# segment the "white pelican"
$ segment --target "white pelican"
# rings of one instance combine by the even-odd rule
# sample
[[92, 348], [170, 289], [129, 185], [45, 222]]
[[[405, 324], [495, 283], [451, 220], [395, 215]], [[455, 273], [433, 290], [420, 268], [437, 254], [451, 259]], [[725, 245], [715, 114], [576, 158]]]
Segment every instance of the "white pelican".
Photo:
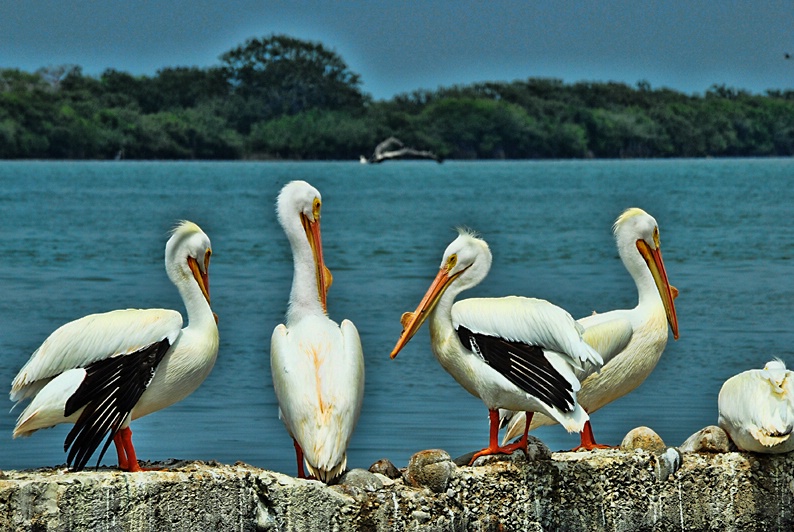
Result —
[[393, 359], [418, 330], [424, 321], [429, 318], [432, 350], [440, 364], [471, 394], [483, 400], [489, 410], [490, 428], [489, 446], [476, 453], [471, 462], [480, 456], [499, 453], [511, 453], [517, 449], [527, 450], [527, 434], [516, 444], [500, 447], [497, 442], [499, 426], [498, 409], [502, 408], [527, 412], [543, 412], [551, 416], [570, 431], [581, 430], [588, 416], [575, 399], [580, 385], [571, 368], [587, 364], [600, 365], [602, 361], [598, 353], [582, 340], [580, 327], [566, 311], [543, 300], [513, 296], [500, 298], [472, 298], [452, 304], [459, 293], [478, 284], [486, 277], [491, 265], [491, 254], [486, 242], [465, 231], [460, 231], [459, 236], [446, 248], [439, 272], [414, 313], [406, 313], [402, 319], [404, 330], [391, 354]]
[[785, 363], [777, 359], [767, 363], [763, 370], [748, 370], [730, 378], [723, 385], [718, 396], [719, 419], [718, 423], [727, 433], [740, 450], [764, 453], [786, 453], [794, 450], [794, 438], [791, 437], [794, 430], [794, 373], [786, 368]]
[[167, 407], [187, 397], [206, 379], [216, 361], [219, 339], [216, 320], [210, 306], [208, 270], [211, 252], [210, 239], [195, 223], [184, 221], [175, 228], [165, 247], [166, 272], [181, 294], [190, 324], [182, 330], [182, 317], [178, 311], [162, 309], [129, 309], [89, 315], [61, 326], [44, 341], [14, 379], [10, 395], [12, 400], [19, 401], [32, 397], [32, 401], [19, 416], [13, 436], [27, 436], [39, 429], [62, 423], [75, 423], [65, 441], [64, 450], [68, 452], [67, 464], [77, 471], [83, 469], [106, 435], [107, 439], [97, 461], [98, 466], [112, 439], [116, 445], [120, 470], [140, 471], [131, 438], [130, 421]]
[[303, 467], [304, 460], [311, 475], [327, 483], [345, 471], [347, 460], [346, 450], [359, 416], [364, 390], [364, 358], [358, 332], [353, 323], [346, 319], [339, 325], [327, 317], [326, 297], [332, 278], [324, 263], [320, 227], [321, 195], [314, 187], [303, 181], [294, 181], [284, 186], [278, 197], [277, 208], [278, 218], [290, 242], [294, 264], [293, 281], [285, 325], [281, 324], [274, 329], [271, 340], [271, 373], [280, 408], [280, 416], [294, 442], [297, 456], [299, 478], [306, 478]]
[[[639, 300], [637, 306], [630, 310], [620, 309], [585, 317], [577, 321], [585, 328], [584, 339], [602, 355], [605, 365], [597, 372], [592, 366], [576, 372], [583, 386], [576, 398], [589, 414], [632, 391], [642, 383], [654, 369], [667, 343], [669, 322], [675, 340], [679, 337], [677, 317], [674, 302], [678, 291], [669, 284], [660, 248], [658, 225], [654, 218], [640, 208], [630, 208], [623, 212], [615, 222], [613, 229], [620, 257], [636, 284]], [[508, 441], [517, 436], [526, 428], [524, 414], [517, 411], [509, 422], [503, 441]], [[589, 420], [580, 435], [581, 442], [577, 450], [609, 447], [595, 442]], [[546, 416], [539, 415], [533, 417], [530, 429], [557, 422]]]

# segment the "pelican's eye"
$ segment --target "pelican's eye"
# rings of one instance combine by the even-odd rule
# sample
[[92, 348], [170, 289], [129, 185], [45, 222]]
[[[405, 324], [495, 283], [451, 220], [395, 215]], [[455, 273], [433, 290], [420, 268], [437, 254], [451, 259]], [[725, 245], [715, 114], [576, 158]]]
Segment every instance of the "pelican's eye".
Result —
[[312, 211], [313, 216], [315, 221], [318, 221], [320, 218], [321, 202], [319, 198], [315, 198], [313, 202]]
[[654, 227], [653, 240], [656, 248], [658, 249], [660, 246], [659, 232], [658, 227]]
[[446, 269], [449, 273], [450, 272], [455, 268], [458, 259], [457, 254], [451, 254], [447, 260]]

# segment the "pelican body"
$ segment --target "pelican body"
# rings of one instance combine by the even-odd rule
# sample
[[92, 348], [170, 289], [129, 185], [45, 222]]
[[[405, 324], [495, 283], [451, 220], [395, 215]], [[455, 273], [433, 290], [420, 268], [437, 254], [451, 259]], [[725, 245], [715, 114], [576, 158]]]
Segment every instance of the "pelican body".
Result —
[[500, 447], [497, 442], [499, 425], [498, 409], [503, 408], [531, 413], [544, 412], [571, 431], [580, 431], [589, 416], [576, 401], [580, 384], [572, 369], [586, 364], [601, 365], [600, 355], [582, 340], [580, 327], [566, 311], [544, 300], [512, 296], [501, 298], [477, 298], [454, 302], [459, 293], [480, 283], [486, 276], [490, 268], [492, 257], [486, 242], [463, 230], [459, 235], [446, 249], [438, 274], [414, 313], [406, 313], [403, 317], [404, 330], [391, 354], [393, 359], [419, 329], [424, 321], [429, 319], [432, 350], [439, 363], [466, 390], [483, 401], [488, 408], [491, 427], [489, 445], [473, 456], [472, 463], [479, 456], [527, 449], [527, 434], [515, 445]]
[[64, 450], [68, 452], [67, 464], [77, 471], [83, 469], [106, 435], [108, 436], [97, 461], [98, 466], [112, 439], [116, 445], [120, 468], [129, 471], [140, 471], [131, 437], [130, 422], [182, 400], [196, 390], [209, 374], [217, 357], [219, 338], [216, 320], [210, 306], [208, 270], [211, 252], [210, 239], [195, 223], [184, 221], [176, 227], [166, 245], [165, 258], [166, 272], [183, 297], [189, 324], [184, 329], [180, 312], [164, 309], [129, 309], [89, 315], [61, 326], [48, 337], [19, 372], [13, 382], [10, 397], [17, 403], [31, 397], [31, 402], [19, 416], [12, 436], [28, 436], [37, 430], [63, 423], [75, 423], [65, 440]]
[[[641, 384], [655, 368], [667, 344], [669, 323], [675, 339], [679, 337], [677, 317], [674, 302], [677, 291], [669, 283], [660, 248], [658, 224], [654, 218], [640, 208], [630, 208], [622, 213], [615, 223], [613, 229], [619, 254], [624, 265], [635, 282], [638, 294], [638, 305], [632, 309], [621, 309], [593, 315], [577, 320], [584, 328], [584, 340], [601, 354], [605, 364], [599, 369], [590, 366], [576, 372], [583, 385], [577, 398], [585, 410], [591, 414], [611, 402], [629, 393]], [[504, 438], [505, 442], [519, 435], [524, 428], [524, 415], [517, 411], [510, 420]], [[582, 431], [580, 448], [588, 449], [606, 447], [595, 442], [589, 420]], [[533, 418], [530, 430], [539, 426], [554, 424], [556, 420], [539, 414]]]
[[792, 435], [794, 428], [794, 372], [787, 370], [785, 364], [780, 360], [772, 360], [761, 370], [756, 369], [743, 372], [730, 378], [723, 384], [718, 397], [719, 418], [718, 423], [726, 432], [740, 450], [762, 453], [786, 453], [794, 450], [794, 439]]
[[332, 281], [323, 259], [320, 225], [321, 195], [315, 188], [303, 181], [294, 181], [283, 187], [277, 202], [278, 218], [289, 240], [293, 254], [294, 274], [286, 322], [275, 327], [271, 340], [271, 370], [281, 418], [294, 442], [297, 456], [299, 477], [305, 478], [304, 462], [312, 476], [327, 483], [332, 481], [345, 470], [347, 461], [346, 451], [360, 413], [364, 388], [364, 364], [363, 353], [357, 329], [351, 321], [343, 320], [340, 326], [327, 316], [327, 291]]

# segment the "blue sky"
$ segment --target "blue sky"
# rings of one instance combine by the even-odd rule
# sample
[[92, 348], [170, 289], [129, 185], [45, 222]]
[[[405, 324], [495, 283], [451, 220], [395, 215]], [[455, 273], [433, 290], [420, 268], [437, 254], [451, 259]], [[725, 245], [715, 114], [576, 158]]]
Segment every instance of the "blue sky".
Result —
[[103, 0], [99, 1], [5, 0], [0, 3], [0, 67], [33, 71], [49, 65], [78, 64], [88, 74], [100, 74], [106, 67], [149, 76], [168, 66], [209, 66], [219, 64], [218, 56], [252, 37], [280, 33], [319, 42], [336, 51], [363, 80], [363, 89], [379, 100], [401, 92], [482, 81], [506, 81], [536, 77], [560, 78], [564, 81], [620, 81], [633, 85], [645, 79], [655, 88], [666, 87], [688, 93], [702, 93], [715, 83], [759, 93], [769, 89], [794, 89], [794, 59], [784, 60], [784, 52], [794, 53], [794, 1], [667, 0], [649, 1], [448, 1], [403, 2], [399, 1], [242, 1], [174, 0], [168, 2]]

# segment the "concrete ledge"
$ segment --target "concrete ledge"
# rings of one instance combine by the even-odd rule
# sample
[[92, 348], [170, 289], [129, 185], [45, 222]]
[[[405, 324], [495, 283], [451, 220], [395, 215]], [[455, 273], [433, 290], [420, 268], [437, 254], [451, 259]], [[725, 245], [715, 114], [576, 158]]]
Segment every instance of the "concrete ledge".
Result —
[[194, 462], [155, 464], [164, 470], [131, 474], [108, 470], [68, 473], [64, 468], [0, 472], [0, 530], [104, 531], [203, 530], [283, 530], [476, 531], [499, 530], [663, 531], [672, 530], [789, 530], [793, 528], [792, 501], [794, 494], [794, 455], [758, 455], [747, 453], [686, 453], [677, 472], [665, 457], [642, 451], [609, 450], [577, 453], [552, 453], [528, 461], [519, 453], [475, 467], [456, 467], [442, 451], [426, 451], [436, 457], [424, 463], [433, 474], [427, 485], [415, 485], [423, 475], [403, 473], [395, 479], [355, 469], [341, 484], [329, 487], [315, 481], [300, 480], [240, 463], [234, 465]]

